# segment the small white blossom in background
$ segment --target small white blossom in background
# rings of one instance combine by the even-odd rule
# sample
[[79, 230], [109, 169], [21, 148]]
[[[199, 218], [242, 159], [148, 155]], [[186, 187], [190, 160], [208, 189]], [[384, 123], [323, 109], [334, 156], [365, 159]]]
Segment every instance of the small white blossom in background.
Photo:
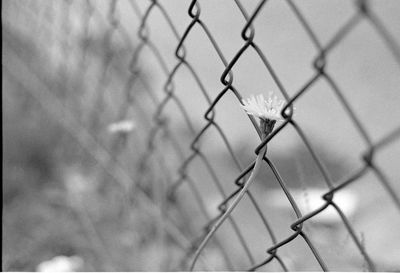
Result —
[[270, 92], [268, 97], [266, 100], [262, 94], [256, 96], [252, 95], [249, 99], [243, 99], [242, 102], [243, 103], [242, 108], [249, 114], [259, 118], [263, 120], [271, 120], [280, 121], [284, 120], [281, 114], [284, 104], [285, 100], [280, 100], [277, 96], [273, 95], [273, 92]]
[[108, 131], [111, 133], [128, 133], [134, 130], [136, 126], [134, 122], [131, 120], [122, 120], [117, 122], [116, 122], [109, 125], [108, 127]]
[[44, 261], [37, 266], [36, 271], [39, 272], [73, 272], [79, 270], [81, 270], [83, 266], [83, 259], [77, 256], [73, 256], [69, 257], [65, 256], [57, 256], [48, 261]]
[[85, 174], [79, 167], [71, 166], [64, 169], [63, 176], [63, 181], [69, 198], [74, 202], [77, 198], [81, 198], [90, 194], [96, 189], [96, 180]]

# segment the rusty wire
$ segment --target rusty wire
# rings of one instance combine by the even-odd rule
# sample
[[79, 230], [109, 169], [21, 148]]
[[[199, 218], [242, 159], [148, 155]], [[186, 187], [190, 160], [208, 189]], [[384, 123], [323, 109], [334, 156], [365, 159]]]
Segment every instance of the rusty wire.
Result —
[[[204, 253], [209, 239], [217, 246], [227, 270], [257, 270], [274, 261], [285, 271], [292, 270], [279, 253], [280, 248], [290, 244], [297, 238], [302, 238], [322, 270], [330, 270], [324, 258], [303, 226], [308, 221], [330, 207], [335, 209], [357, 250], [367, 265], [368, 270], [375, 271], [376, 267], [352, 225], [340, 207], [333, 200], [335, 193], [360, 179], [369, 173], [373, 173], [400, 212], [400, 199], [383, 171], [375, 162], [375, 154], [400, 138], [400, 127], [396, 128], [377, 141], [373, 141], [347, 99], [343, 90], [326, 68], [329, 63], [328, 56], [361, 22], [367, 21], [385, 43], [388, 50], [400, 67], [400, 50], [394, 39], [371, 7], [369, 1], [355, 1], [353, 14], [324, 45], [319, 40], [318, 35], [302, 13], [295, 2], [291, 0], [286, 1], [293, 15], [307, 34], [317, 53], [313, 61], [314, 74], [291, 96], [269, 60], [267, 52], [263, 52], [256, 42], [256, 30], [253, 23], [268, 4], [267, 0], [260, 1], [252, 12], [248, 13], [239, 0], [235, 0], [235, 8], [239, 10], [245, 22], [242, 29], [236, 30], [241, 36], [243, 44], [230, 60], [226, 57], [213, 34], [202, 19], [201, 2], [194, 0], [187, 5], [187, 15], [190, 21], [181, 34], [171, 18], [175, 15], [168, 12], [163, 1], [149, 0], [145, 10], [141, 11], [136, 0], [129, 0], [130, 11], [140, 24], [126, 27], [118, 19], [118, 0], [109, 1], [108, 14], [102, 14], [97, 10], [95, 1], [87, 0], [85, 4], [86, 11], [84, 35], [89, 36], [89, 23], [94, 20], [103, 21], [105, 30], [103, 45], [106, 53], [99, 74], [94, 101], [86, 121], [92, 134], [98, 134], [105, 102], [104, 93], [108, 86], [107, 75], [112, 69], [114, 53], [110, 48], [113, 37], [117, 35], [131, 48], [127, 80], [122, 83], [124, 100], [118, 109], [115, 120], [125, 119], [132, 108], [149, 130], [140, 137], [141, 145], [140, 159], [134, 167], [136, 176], [130, 178], [121, 167], [117, 157], [124, 152], [124, 136], [118, 135], [107, 144], [109, 156], [102, 164], [103, 172], [100, 176], [106, 181], [106, 173], [122, 173], [128, 189], [122, 189], [132, 202], [139, 197], [161, 208], [161, 218], [168, 222], [169, 237], [179, 237], [175, 230], [180, 227], [169, 214], [170, 207], [176, 205], [176, 209], [183, 215], [188, 213], [174, 201], [184, 186], [194, 197], [193, 201], [206, 220], [202, 234], [189, 238], [190, 244], [180, 242], [188, 240], [189, 235], [182, 231], [183, 238], [176, 238], [184, 250], [181, 262], [175, 269], [196, 269], [198, 258]], [[303, 215], [278, 169], [268, 154], [262, 156], [266, 165], [272, 172], [297, 218], [290, 226], [292, 235], [279, 240], [267, 217], [246, 182], [254, 171], [256, 160], [245, 166], [240, 161], [221, 126], [216, 121], [216, 108], [223, 97], [229, 93], [234, 94], [239, 104], [243, 96], [235, 86], [233, 67], [246, 51], [254, 51], [262, 62], [286, 102], [281, 114], [286, 119], [265, 139], [261, 139], [261, 133], [256, 120], [249, 115], [249, 120], [260, 137], [260, 144], [255, 149], [255, 158], [262, 153], [273, 138], [277, 138], [286, 127], [292, 127], [306, 147], [329, 190], [323, 195], [324, 205], [308, 214]], [[340, 181], [333, 181], [320, 158], [312, 142], [293, 116], [294, 106], [316, 83], [324, 81], [341, 104], [367, 148], [359, 157], [363, 165]], [[218, 76], [224, 87], [214, 96], [214, 90], [208, 90], [192, 63], [186, 57], [185, 43], [195, 28], [204, 33], [224, 68]], [[238, 222], [232, 215], [234, 203], [241, 194], [247, 194], [253, 210], [261, 220], [268, 238], [262, 238], [272, 243], [265, 246], [266, 254], [264, 259], [256, 260], [251, 245], [247, 242]], [[216, 130], [239, 175], [231, 183], [237, 187], [233, 192], [227, 192], [208, 157], [202, 150], [202, 137], [210, 130]], [[189, 72], [209, 107], [202, 117], [205, 123], [199, 130], [189, 116], [189, 110], [176, 92], [174, 78], [184, 69]], [[163, 18], [173, 34], [176, 45], [174, 54], [175, 64], [169, 67], [157, 44], [152, 41], [149, 19], [156, 13]], [[213, 216], [207, 211], [204, 198], [198, 188], [200, 182], [187, 171], [196, 159], [201, 162], [222, 200], [218, 207], [219, 215]], [[228, 249], [215, 234], [224, 223], [231, 228], [237, 242], [242, 248], [248, 264], [247, 268], [236, 268]], [[153, 56], [164, 76], [163, 90], [156, 90], [143, 75], [139, 58], [145, 50]], [[164, 115], [165, 108], [170, 105], [178, 110], [193, 141], [183, 144], [169, 126], [168, 117]], [[131, 91], [135, 85], [140, 85], [152, 105], [152, 112], [141, 104]], [[145, 176], [156, 167], [162, 174], [162, 185], [154, 184], [149, 190], [148, 180]], [[179, 162], [175, 169], [168, 167], [168, 158], [162, 155], [164, 145], [169, 145]], [[81, 63], [81, 80], [85, 81], [85, 75], [88, 65], [87, 44], [83, 49]], [[64, 15], [68, 18], [70, 10], [66, 7]], [[63, 53], [68, 57], [69, 52], [66, 46]], [[160, 142], [160, 136], [164, 136], [165, 142]], [[157, 187], [164, 189], [157, 194]], [[188, 219], [194, 215], [185, 215]], [[69, 24], [65, 23], [66, 32]]]

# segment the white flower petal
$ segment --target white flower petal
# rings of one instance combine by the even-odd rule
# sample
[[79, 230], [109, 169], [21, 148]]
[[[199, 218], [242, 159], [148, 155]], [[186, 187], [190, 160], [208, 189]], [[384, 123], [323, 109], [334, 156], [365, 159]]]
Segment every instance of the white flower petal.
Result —
[[242, 108], [250, 115], [252, 115], [261, 119], [277, 120], [283, 120], [281, 113], [284, 105], [284, 101], [279, 99], [276, 95], [275, 97], [271, 91], [268, 97], [266, 100], [262, 94], [256, 95], [258, 96], [251, 95], [250, 98], [242, 100]]

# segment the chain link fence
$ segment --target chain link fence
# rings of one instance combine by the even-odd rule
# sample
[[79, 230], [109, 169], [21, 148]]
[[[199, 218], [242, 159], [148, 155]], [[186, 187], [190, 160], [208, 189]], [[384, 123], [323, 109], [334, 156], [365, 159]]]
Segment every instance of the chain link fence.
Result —
[[[398, 165], [400, 158], [399, 92], [400, 58], [398, 19], [399, 3], [394, 1], [239, 1], [137, 1], [133, 0], [87, 1], [43, 1], [5, 1], [3, 9], [3, 70], [6, 105], [29, 114], [16, 119], [41, 128], [38, 139], [47, 134], [46, 125], [56, 123], [55, 146], [45, 141], [43, 149], [54, 149], [57, 164], [56, 180], [64, 186], [47, 196], [49, 204], [65, 207], [75, 215], [66, 217], [79, 223], [85, 244], [72, 250], [85, 258], [87, 270], [257, 270], [264, 271], [335, 270], [399, 270], [400, 239], [396, 228], [400, 222], [399, 178]], [[262, 142], [258, 121], [240, 108], [241, 100], [252, 94], [267, 94], [271, 90], [286, 101], [281, 114], [284, 118]], [[10, 237], [10, 244], [4, 247], [3, 270], [25, 269], [21, 262], [37, 248], [18, 247]], [[268, 151], [262, 159], [261, 168], [256, 168], [256, 158], [268, 144]], [[257, 177], [250, 186], [249, 175]], [[5, 116], [12, 116], [12, 110], [7, 110]], [[21, 258], [8, 249], [14, 248]], [[31, 132], [22, 125], [22, 132]], [[6, 228], [5, 236], [13, 232]]]

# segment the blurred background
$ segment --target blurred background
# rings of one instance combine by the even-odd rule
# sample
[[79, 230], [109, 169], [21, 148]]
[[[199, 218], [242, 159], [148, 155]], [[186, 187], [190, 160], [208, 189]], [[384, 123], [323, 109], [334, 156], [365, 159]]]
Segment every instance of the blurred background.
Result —
[[[208, 1], [152, 1], [121, 0], [93, 1], [10, 0], [2, 2], [3, 67], [3, 259], [2, 270], [7, 271], [165, 271], [188, 270], [196, 248], [215, 218], [221, 214], [221, 206], [239, 187], [234, 183], [255, 159], [255, 150], [261, 141], [254, 125], [240, 106], [239, 98], [272, 91], [286, 101], [294, 98], [293, 123], [278, 123], [274, 128], [283, 128], [269, 141], [267, 157], [279, 174], [266, 162], [249, 192], [204, 249], [195, 270], [247, 270], [255, 266], [261, 271], [307, 271], [327, 269], [334, 271], [400, 271], [400, 201], [400, 106], [400, 2], [394, 0], [382, 1]], [[290, 238], [295, 233], [291, 226], [299, 217], [296, 208], [304, 215], [316, 211], [326, 203], [322, 197], [331, 190], [334, 192], [334, 201], [338, 209], [331, 205], [304, 221], [301, 235]], [[254, 40], [250, 46], [240, 34], [253, 14]], [[230, 70], [232, 85], [221, 83], [226, 66], [238, 56]], [[270, 256], [267, 250], [288, 238], [292, 239], [277, 248], [277, 257], [263, 265]], [[324, 74], [314, 66], [316, 59], [324, 62]], [[373, 151], [371, 161], [362, 157]]]

